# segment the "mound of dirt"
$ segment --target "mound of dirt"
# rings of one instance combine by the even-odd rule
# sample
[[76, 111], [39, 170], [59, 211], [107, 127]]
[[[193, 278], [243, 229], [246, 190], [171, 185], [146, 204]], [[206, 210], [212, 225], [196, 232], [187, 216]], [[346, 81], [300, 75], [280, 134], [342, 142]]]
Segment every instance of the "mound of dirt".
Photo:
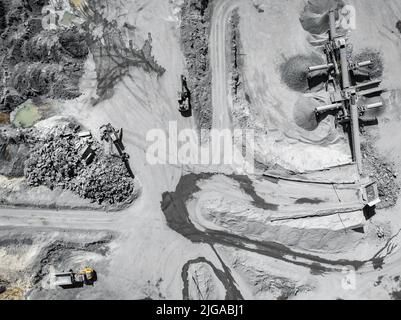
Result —
[[307, 31], [312, 34], [319, 35], [323, 34], [329, 30], [329, 15], [328, 13], [330, 9], [338, 9], [343, 8], [345, 4], [343, 0], [309, 0], [302, 13], [301, 12], [300, 20], [301, 24], [305, 31]]
[[318, 127], [318, 123], [314, 111], [314, 109], [320, 105], [315, 99], [308, 97], [301, 97], [296, 103], [294, 110], [294, 120], [297, 125], [302, 128], [308, 131], [313, 131]]
[[313, 54], [309, 56], [303, 55], [297, 55], [290, 58], [281, 64], [280, 69], [282, 81], [290, 88], [296, 91], [305, 92], [308, 88], [308, 83], [307, 79], [308, 73], [307, 71], [309, 66], [324, 64], [324, 60], [317, 54]]

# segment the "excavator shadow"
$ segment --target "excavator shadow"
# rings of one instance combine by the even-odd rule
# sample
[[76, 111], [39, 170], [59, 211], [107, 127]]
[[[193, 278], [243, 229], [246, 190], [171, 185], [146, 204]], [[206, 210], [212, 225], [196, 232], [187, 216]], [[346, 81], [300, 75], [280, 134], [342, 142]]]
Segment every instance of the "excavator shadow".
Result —
[[373, 207], [365, 206], [363, 210], [364, 215], [366, 220], [370, 220], [372, 217], [376, 215], [376, 206]]
[[317, 73], [309, 75], [307, 79], [309, 91], [316, 87], [323, 84], [327, 83], [327, 82], [329, 79], [327, 72], [319, 72], [321, 73]]
[[180, 111], [180, 112], [183, 117], [186, 118], [192, 117], [192, 109], [188, 109], [190, 110]]

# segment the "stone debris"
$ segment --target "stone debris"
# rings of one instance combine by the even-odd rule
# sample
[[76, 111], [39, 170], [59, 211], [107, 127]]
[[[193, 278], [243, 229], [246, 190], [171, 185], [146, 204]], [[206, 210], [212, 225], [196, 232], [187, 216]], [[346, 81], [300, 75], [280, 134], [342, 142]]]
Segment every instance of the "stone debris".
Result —
[[21, 130], [14, 129], [9, 126], [4, 126], [0, 128], [0, 174], [10, 177], [19, 177], [23, 176], [24, 172], [24, 163], [27, 157], [29, 150], [26, 137]]
[[[129, 175], [122, 161], [118, 158], [105, 154], [100, 144], [92, 139], [86, 139], [83, 141], [79, 136], [78, 127], [72, 124], [69, 128], [61, 129], [57, 127], [43, 139], [39, 139], [33, 145], [29, 153], [29, 157], [25, 163], [25, 176], [29, 185], [35, 187], [43, 185], [52, 190], [56, 188], [68, 189], [85, 199], [89, 199], [100, 204], [117, 204], [125, 202], [131, 199], [135, 190], [134, 180]], [[89, 147], [89, 154], [87, 151]]]
[[395, 206], [401, 189], [396, 179], [398, 175], [394, 169], [394, 165], [386, 160], [383, 156], [379, 156], [373, 145], [369, 134], [366, 140], [361, 146], [361, 150], [363, 155], [363, 165], [364, 169], [372, 180], [377, 182], [379, 194], [381, 202], [376, 208], [381, 209]]

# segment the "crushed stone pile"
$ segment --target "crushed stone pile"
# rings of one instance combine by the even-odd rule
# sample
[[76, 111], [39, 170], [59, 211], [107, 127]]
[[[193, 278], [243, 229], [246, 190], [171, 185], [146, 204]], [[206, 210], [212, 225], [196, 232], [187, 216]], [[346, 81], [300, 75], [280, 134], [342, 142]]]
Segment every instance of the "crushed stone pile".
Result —
[[[92, 163], [86, 164], [81, 157], [77, 148], [80, 139], [76, 133], [76, 126], [72, 124], [70, 128], [65, 128], [57, 127], [44, 138], [40, 138], [33, 144], [29, 153], [29, 157], [25, 163], [25, 176], [29, 185], [35, 187], [43, 185], [52, 190], [56, 188], [60, 188], [70, 190], [82, 197], [90, 200], [99, 204], [116, 204], [123, 203], [131, 199], [135, 191], [135, 186], [134, 179], [131, 178], [125, 166], [119, 158], [108, 155], [104, 153], [100, 144], [95, 141], [91, 141], [91, 147], [96, 153], [95, 157]], [[39, 136], [33, 128], [30, 133]]]
[[115, 158], [109, 157], [104, 157], [103, 159], [99, 159], [93, 164], [89, 170], [82, 170], [77, 178], [73, 180], [71, 184], [74, 191], [82, 197], [88, 199], [94, 199], [101, 204], [105, 199], [109, 204], [122, 203], [131, 197], [134, 191], [134, 186], [132, 178], [127, 174], [127, 170], [121, 161], [116, 162]]

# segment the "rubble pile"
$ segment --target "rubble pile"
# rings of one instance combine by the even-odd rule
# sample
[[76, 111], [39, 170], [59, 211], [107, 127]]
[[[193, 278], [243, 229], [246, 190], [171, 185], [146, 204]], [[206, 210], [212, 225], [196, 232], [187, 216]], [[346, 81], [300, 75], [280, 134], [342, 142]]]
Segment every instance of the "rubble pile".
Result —
[[122, 203], [129, 200], [132, 196], [135, 188], [134, 181], [130, 176], [120, 158], [107, 155], [102, 151], [100, 144], [93, 140], [89, 142], [92, 149], [97, 151], [93, 162], [87, 164], [79, 153], [80, 140], [73, 125], [71, 128], [62, 130], [58, 126], [43, 139], [39, 138], [30, 151], [29, 157], [25, 164], [25, 176], [29, 185], [35, 187], [43, 185], [52, 190], [56, 188], [60, 188], [70, 190], [82, 197], [90, 200], [99, 204], [115, 204]]
[[64, 138], [54, 135], [50, 135], [46, 141], [40, 142], [35, 147], [30, 153], [30, 156], [26, 162], [25, 176], [28, 181], [30, 186], [36, 187], [41, 185], [45, 185], [52, 190], [56, 187], [66, 188], [71, 180], [75, 178], [83, 168], [83, 164], [75, 148], [73, 139], [69, 138]]
[[89, 51], [85, 41], [84, 33], [76, 27], [53, 30], [44, 30], [42, 24], [42, 9], [47, 1], [18, 0], [16, 1], [0, 1], [0, 59], [0, 112], [10, 113], [20, 104], [32, 97], [45, 97], [59, 99], [72, 99], [79, 96], [79, 81], [83, 73], [83, 66]]
[[364, 169], [372, 180], [377, 182], [379, 194], [381, 202], [376, 208], [380, 209], [392, 207], [396, 204], [400, 191], [400, 187], [396, 181], [397, 173], [394, 169], [394, 165], [385, 160], [382, 156], [378, 155], [370, 139], [366, 139], [361, 145], [361, 149], [363, 156], [363, 163]]
[[110, 204], [121, 203], [130, 198], [134, 190], [134, 186], [130, 177], [127, 173], [127, 170], [121, 161], [116, 161], [116, 158], [108, 157], [104, 157], [106, 158], [100, 159], [89, 168], [89, 170], [82, 170], [82, 171], [78, 178], [73, 181], [73, 190], [83, 198], [92, 199], [96, 200], [100, 205], [105, 198]]
[[200, 129], [211, 129], [212, 123], [212, 115], [211, 94], [212, 96], [210, 59], [208, 49], [210, 30], [210, 23], [212, 11], [211, 0], [185, 0], [182, 10], [181, 35], [183, 51], [186, 61], [188, 72], [188, 86], [191, 92], [191, 96], [195, 119]]

